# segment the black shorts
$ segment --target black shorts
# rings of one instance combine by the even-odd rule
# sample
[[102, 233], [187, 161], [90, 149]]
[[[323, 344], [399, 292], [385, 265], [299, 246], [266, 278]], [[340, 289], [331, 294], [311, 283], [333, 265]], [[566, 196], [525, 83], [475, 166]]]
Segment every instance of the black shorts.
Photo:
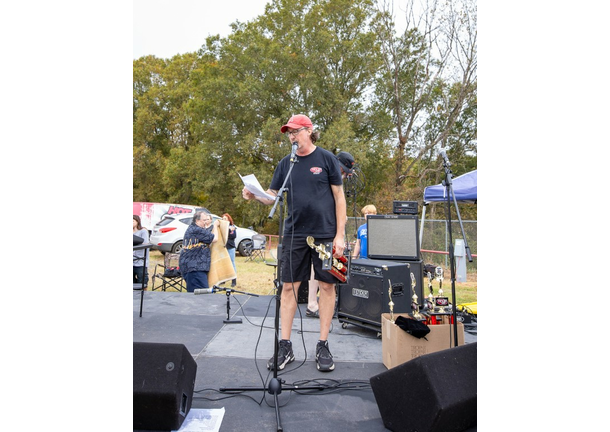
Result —
[[[340, 281], [328, 271], [321, 268], [323, 263], [319, 256], [319, 253], [308, 245], [305, 238], [284, 237], [282, 241], [282, 251], [281, 276], [282, 282], [288, 283], [309, 280], [311, 275], [311, 264], [313, 263], [316, 280], [329, 283], [337, 283]], [[334, 238], [316, 238], [314, 241], [316, 245], [324, 244], [333, 242]]]

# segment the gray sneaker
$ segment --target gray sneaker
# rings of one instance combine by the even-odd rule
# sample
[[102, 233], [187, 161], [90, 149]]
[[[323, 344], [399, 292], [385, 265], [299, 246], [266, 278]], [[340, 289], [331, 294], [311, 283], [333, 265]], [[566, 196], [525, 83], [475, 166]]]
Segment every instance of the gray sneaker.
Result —
[[318, 370], [326, 372], [334, 370], [335, 366], [333, 361], [333, 357], [329, 350], [328, 341], [318, 341], [316, 349], [316, 361]]
[[[277, 364], [278, 370], [283, 370], [286, 365], [296, 360], [293, 353], [291, 341], [280, 340], [278, 350], [278, 359]], [[270, 370], [274, 370], [274, 357], [272, 356], [269, 360], [266, 367]]]

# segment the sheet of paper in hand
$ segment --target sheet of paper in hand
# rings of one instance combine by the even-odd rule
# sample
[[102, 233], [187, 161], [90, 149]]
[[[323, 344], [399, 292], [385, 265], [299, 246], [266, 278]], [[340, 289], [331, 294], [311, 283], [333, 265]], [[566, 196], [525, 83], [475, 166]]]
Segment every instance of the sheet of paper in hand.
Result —
[[276, 197], [265, 192], [265, 191], [262, 187], [257, 179], [254, 174], [246, 175], [247, 176], [242, 176], [238, 173], [247, 190], [257, 196], [273, 200], [275, 200]]

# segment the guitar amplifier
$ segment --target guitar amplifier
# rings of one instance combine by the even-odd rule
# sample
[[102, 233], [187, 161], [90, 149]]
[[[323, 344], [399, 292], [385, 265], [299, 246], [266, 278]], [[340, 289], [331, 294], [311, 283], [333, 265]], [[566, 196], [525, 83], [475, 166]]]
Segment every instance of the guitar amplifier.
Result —
[[350, 269], [350, 276], [346, 284], [338, 284], [339, 296], [337, 317], [340, 323], [348, 323], [379, 331], [381, 327], [381, 314], [390, 312], [389, 306], [390, 298], [393, 303], [393, 313], [411, 313], [411, 305], [413, 292], [411, 282], [411, 272], [416, 282], [415, 291], [418, 297], [418, 303], [421, 307], [422, 296], [423, 268], [421, 260], [406, 262], [365, 259], [352, 259]]
[[418, 215], [418, 205], [417, 201], [393, 201], [393, 214], [401, 214]]
[[368, 258], [379, 260], [388, 260], [417, 261], [421, 259], [420, 254], [418, 220], [418, 215], [367, 215], [368, 244]]

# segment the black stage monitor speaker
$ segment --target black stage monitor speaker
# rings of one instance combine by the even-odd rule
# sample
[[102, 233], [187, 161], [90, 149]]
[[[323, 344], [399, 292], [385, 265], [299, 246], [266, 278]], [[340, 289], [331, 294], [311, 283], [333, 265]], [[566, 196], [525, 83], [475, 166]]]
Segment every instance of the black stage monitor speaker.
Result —
[[368, 250], [368, 258], [384, 260], [420, 260], [420, 251], [418, 231], [418, 217], [415, 215], [368, 215], [367, 220]]
[[420, 356], [370, 378], [371, 386], [385, 427], [392, 431], [460, 432], [477, 425], [477, 346], [476, 342]]
[[181, 426], [191, 407], [197, 366], [195, 361], [184, 345], [180, 344], [160, 343], [149, 343], [133, 342], [133, 376], [134, 382], [133, 405], [133, 430], [156, 430], [165, 431], [178, 430]]
[[381, 327], [381, 314], [390, 312], [389, 308], [390, 296], [390, 280], [392, 285], [391, 299], [394, 304], [393, 309], [394, 313], [410, 313], [413, 293], [411, 285], [411, 274], [412, 272], [416, 281], [415, 291], [420, 305], [422, 300], [422, 290], [423, 270], [422, 261], [410, 262], [387, 261], [368, 259], [351, 259], [349, 283], [338, 285], [339, 293], [338, 318], [340, 322], [345, 322], [376, 330]]

